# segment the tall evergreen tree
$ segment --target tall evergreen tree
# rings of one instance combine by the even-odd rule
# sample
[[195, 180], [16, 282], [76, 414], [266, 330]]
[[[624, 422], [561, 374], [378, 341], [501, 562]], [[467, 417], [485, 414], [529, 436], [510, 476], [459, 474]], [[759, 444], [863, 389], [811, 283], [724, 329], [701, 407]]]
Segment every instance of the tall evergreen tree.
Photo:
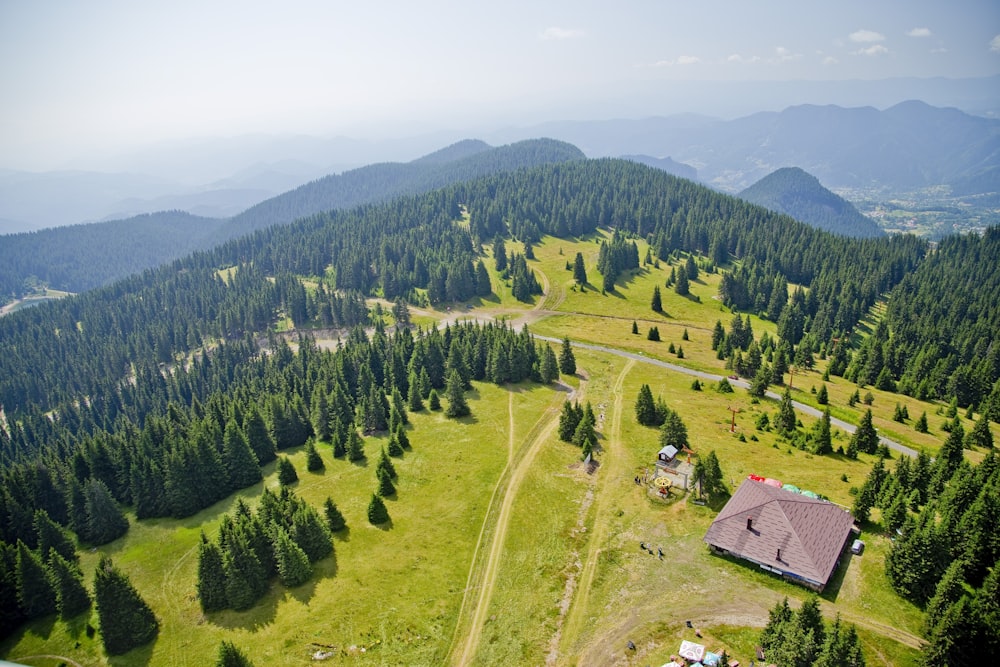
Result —
[[386, 522], [390, 519], [386, 506], [379, 495], [373, 493], [367, 511], [368, 520], [371, 524], [376, 525], [382, 524]]
[[816, 423], [813, 434], [813, 451], [819, 455], [826, 455], [832, 453], [833, 449], [832, 445], [831, 424], [831, 419], [829, 407], [827, 406], [824, 411], [823, 415]]
[[976, 422], [973, 428], [966, 437], [965, 444], [968, 447], [979, 447], [987, 449], [991, 449], [994, 445], [991, 431], [989, 425], [989, 420], [984, 413]]
[[276, 459], [276, 447], [263, 416], [255, 405], [251, 404], [244, 415], [243, 428], [246, 438], [257, 458], [259, 465], [264, 465]]
[[295, 483], [299, 480], [295, 467], [287, 456], [279, 457], [277, 466], [279, 475], [278, 474], [279, 483], [283, 486], [288, 486]]
[[291, 537], [303, 550], [312, 563], [328, 556], [333, 550], [331, 533], [319, 514], [310, 506], [301, 501], [292, 515], [292, 528], [290, 532]]
[[349, 433], [347, 447], [347, 456], [350, 461], [359, 461], [365, 458], [362, 439], [355, 429], [351, 428]]
[[236, 533], [227, 540], [223, 554], [223, 565], [226, 578], [226, 593], [229, 606], [238, 611], [249, 609], [267, 589], [268, 574], [244, 535]]
[[584, 260], [583, 256], [581, 252], [577, 252], [574, 260], [573, 275], [575, 281], [577, 285], [583, 287], [588, 283]]
[[94, 574], [94, 597], [103, 644], [108, 655], [120, 655], [152, 641], [158, 633], [159, 627], [156, 617], [125, 574], [116, 568], [108, 556], [102, 556]]
[[344, 529], [346, 526], [345, 518], [331, 498], [327, 497], [324, 506], [324, 511], [328, 527], [331, 532], [337, 532]]
[[464, 391], [462, 379], [456, 370], [453, 369], [449, 371], [447, 381], [447, 392], [446, 396], [448, 403], [448, 407], [445, 414], [450, 418], [454, 418], [466, 416], [470, 414], [470, 409], [464, 395]]
[[568, 337], [563, 339], [561, 350], [559, 357], [559, 370], [564, 375], [575, 375], [576, 371], [576, 362], [570, 341]]
[[79, 560], [71, 537], [66, 530], [53, 521], [44, 509], [35, 509], [33, 525], [37, 538], [37, 548], [40, 556], [44, 562], [49, 562], [53, 552], [58, 554], [68, 561], [74, 563]]
[[640, 388], [635, 405], [635, 410], [637, 422], [642, 425], [649, 426], [654, 425], [656, 421], [656, 409], [651, 390], [648, 384], [643, 384]]
[[681, 296], [687, 296], [690, 292], [690, 288], [689, 279], [687, 271], [682, 269], [682, 270], [677, 271], [677, 278], [674, 287], [676, 293]]
[[50, 561], [50, 570], [52, 577], [52, 583], [56, 593], [57, 605], [60, 615], [64, 619], [69, 619], [90, 608], [91, 600], [83, 581], [82, 575], [74, 563], [70, 562], [57, 552], [53, 552]]
[[85, 502], [87, 521], [87, 540], [95, 545], [101, 545], [112, 541], [124, 535], [128, 529], [128, 521], [105, 484], [101, 480], [89, 479], [84, 488]]
[[651, 299], [651, 307], [652, 311], [658, 313], [662, 313], [663, 310], [662, 305], [662, 299], [660, 290], [659, 286], [654, 286]]
[[224, 609], [228, 606], [226, 587], [226, 576], [223, 564], [223, 557], [218, 545], [208, 540], [206, 536], [202, 533], [199, 549], [199, 554], [197, 574], [197, 588], [200, 605], [203, 611], [207, 613]]
[[549, 384], [559, 379], [559, 371], [558, 362], [555, 353], [549, 345], [544, 344], [541, 351], [540, 376], [543, 384]]
[[314, 443], [311, 439], [307, 444], [306, 455], [307, 453], [307, 471], [314, 472], [325, 469], [325, 465], [321, 456], [317, 450]]
[[851, 438], [851, 444], [857, 452], [872, 454], [878, 449], [879, 439], [877, 433], [873, 425], [871, 409], [867, 409], [859, 424]]
[[54, 613], [57, 608], [57, 598], [56, 591], [51, 582], [48, 569], [38, 554], [21, 541], [17, 543], [17, 592], [20, 605], [29, 619], [39, 618]]
[[787, 388], [783, 394], [775, 424], [776, 428], [783, 434], [788, 435], [794, 433], [796, 426], [796, 418], [789, 388]]
[[223, 439], [223, 458], [231, 485], [234, 490], [244, 488], [252, 485], [262, 480], [262, 474], [256, 456], [250, 446], [244, 433], [234, 420], [229, 420], [226, 424]]
[[290, 588], [298, 586], [308, 581], [312, 574], [312, 567], [306, 554], [289, 536], [286, 530], [281, 526], [273, 525], [271, 537], [280, 581], [285, 586]]
[[681, 418], [677, 412], [673, 410], [669, 410], [665, 420], [660, 430], [659, 443], [661, 447], [672, 446], [681, 451], [689, 446], [687, 429]]

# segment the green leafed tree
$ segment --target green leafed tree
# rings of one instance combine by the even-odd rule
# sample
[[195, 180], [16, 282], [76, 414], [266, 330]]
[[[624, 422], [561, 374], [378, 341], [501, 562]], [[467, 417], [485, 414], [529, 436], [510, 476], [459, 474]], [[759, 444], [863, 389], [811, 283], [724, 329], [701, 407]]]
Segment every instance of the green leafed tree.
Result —
[[158, 622], [152, 610], [139, 594], [126, 575], [116, 568], [109, 556], [102, 556], [94, 574], [94, 596], [102, 640], [106, 652], [110, 655], [121, 655], [137, 647], [147, 644], [157, 636], [159, 628]]

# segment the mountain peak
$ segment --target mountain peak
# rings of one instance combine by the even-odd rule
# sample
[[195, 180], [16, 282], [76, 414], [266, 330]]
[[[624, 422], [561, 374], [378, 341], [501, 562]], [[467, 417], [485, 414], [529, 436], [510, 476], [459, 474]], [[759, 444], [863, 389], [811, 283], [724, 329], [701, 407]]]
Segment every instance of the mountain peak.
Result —
[[824, 187], [816, 177], [798, 167], [783, 167], [766, 176], [741, 192], [738, 196], [751, 202], [790, 216], [814, 227], [842, 235], [864, 238], [881, 236], [885, 233], [872, 221], [863, 215], [850, 203]]

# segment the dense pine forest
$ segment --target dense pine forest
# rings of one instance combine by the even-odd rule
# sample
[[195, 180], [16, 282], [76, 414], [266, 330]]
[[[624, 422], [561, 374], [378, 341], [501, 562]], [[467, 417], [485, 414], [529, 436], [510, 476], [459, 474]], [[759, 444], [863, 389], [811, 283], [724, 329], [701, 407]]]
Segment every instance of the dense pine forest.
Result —
[[38, 281], [50, 288], [76, 293], [86, 291], [125, 277], [264, 228], [334, 209], [347, 209], [408, 194], [416, 194], [501, 171], [508, 171], [554, 162], [583, 159], [585, 155], [572, 145], [553, 140], [537, 139], [494, 148], [482, 142], [464, 141], [408, 163], [376, 164], [325, 177], [258, 204], [229, 220], [204, 218], [177, 211], [138, 216], [125, 220], [64, 227], [0, 237], [0, 304], [21, 296]]
[[[502, 325], [460, 324], [426, 331], [406, 327], [409, 306], [450, 304], [490, 295], [484, 245], [492, 244], [496, 264], [502, 255], [517, 299], [529, 301], [540, 289], [531, 270], [531, 249], [545, 237], [587, 237], [599, 229], [615, 231], [598, 252], [602, 290], [613, 294], [619, 277], [640, 264], [635, 239], [648, 241], [653, 261], [669, 262], [687, 253], [692, 269], [681, 268], [685, 283], [699, 268], [722, 273], [719, 300], [737, 313], [751, 313], [775, 322], [788, 357], [806, 361], [816, 354], [830, 358], [830, 373], [925, 399], [946, 399], [1000, 421], [1000, 233], [948, 239], [935, 249], [908, 235], [864, 240], [834, 235], [628, 160], [570, 161], [501, 173], [384, 203], [326, 212], [273, 226], [67, 299], [0, 318], [0, 605], [5, 633], [26, 618], [50, 614], [62, 598], [40, 583], [30, 605], [19, 594], [41, 569], [62, 571], [66, 598], [72, 601], [77, 579], [58, 559], [73, 559], [52, 544], [63, 544], [71, 529], [83, 544], [102, 545], [127, 532], [129, 507], [136, 518], [186, 517], [261, 479], [261, 467], [285, 449], [328, 441], [334, 458], [357, 456], [362, 438], [387, 432], [397, 440], [409, 413], [446, 406], [449, 418], [468, 411], [461, 395], [473, 381], [550, 383], [559, 375], [549, 346], [538, 346], [529, 332]], [[275, 558], [279, 547], [296, 582], [325, 549], [294, 541], [295, 525], [270, 522], [256, 558], [267, 560], [262, 576], [286, 576]], [[347, 340], [336, 350], [321, 350], [307, 334], [312, 329], [339, 329]], [[394, 302], [391, 331], [365, 301], [370, 296]], [[995, 587], [981, 563], [964, 573], [970, 586]], [[997, 486], [989, 458], [970, 479]], [[377, 497], [392, 494], [387, 472], [371, 479]], [[887, 310], [868, 336], [865, 319], [885, 300]], [[755, 344], [732, 330], [728, 336], [730, 353]], [[301, 333], [294, 346], [275, 335], [278, 325]], [[917, 593], [906, 593], [925, 603], [932, 596], [925, 582]], [[232, 607], [253, 603], [235, 595], [218, 603]], [[939, 491], [963, 485], [942, 473]], [[915, 511], [929, 501], [921, 497], [908, 505]], [[994, 554], [996, 545], [966, 547]]]

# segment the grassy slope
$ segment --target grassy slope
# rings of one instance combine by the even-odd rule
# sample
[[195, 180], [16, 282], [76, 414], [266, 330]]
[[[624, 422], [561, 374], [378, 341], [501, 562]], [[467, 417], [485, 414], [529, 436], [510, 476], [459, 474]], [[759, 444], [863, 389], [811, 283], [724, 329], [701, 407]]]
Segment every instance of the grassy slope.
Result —
[[[783, 479], [850, 505], [849, 487], [862, 483], [872, 459], [816, 458], [752, 428], [756, 413], [777, 410], [771, 402], [752, 403], [743, 391], [728, 395], [690, 390], [691, 378], [613, 356], [579, 350], [576, 357], [588, 380], [586, 397], [603, 416], [601, 468], [592, 476], [580, 469], [577, 450], [548, 436], [516, 489], [474, 664], [629, 664], [623, 648], [629, 638], [640, 648], [633, 660], [666, 662], [683, 638], [694, 638], [683, 622], [690, 619], [703, 629], [709, 647], [724, 646], [745, 663], [772, 604], [786, 594], [796, 604], [807, 592], [751, 567], [709, 555], [701, 540], [717, 509], [696, 506], [681, 498], [667, 505], [650, 499], [631, 479], [650, 463], [657, 448], [655, 430], [636, 425], [631, 405], [643, 382], [684, 416], [695, 452], [717, 451], [726, 478], [735, 482], [751, 472]], [[372, 528], [363, 516], [374, 483], [373, 460], [385, 438], [368, 438], [368, 466], [332, 460], [328, 448], [321, 448], [328, 469], [322, 474], [306, 473], [304, 451], [291, 452], [301, 478], [297, 491], [316, 506], [331, 495], [345, 514], [351, 530], [336, 538], [336, 558], [319, 562], [315, 579], [294, 591], [274, 583], [268, 596], [249, 612], [223, 612], [203, 619], [194, 594], [197, 543], [201, 529], [214, 536], [220, 517], [234, 505], [232, 498], [188, 519], [135, 522], [125, 538], [103, 548], [127, 572], [161, 619], [161, 635], [153, 645], [109, 661], [84, 631], [85, 620], [35, 622], [0, 646], [0, 655], [13, 659], [42, 654], [64, 655], [84, 664], [204, 664], [223, 638], [244, 646], [259, 664], [302, 664], [317, 643], [339, 647], [329, 664], [442, 664], [461, 630], [459, 614], [481, 530], [489, 542], [497, 519], [489, 510], [490, 496], [507, 466], [512, 404], [515, 451], [558, 395], [551, 389], [526, 386], [514, 390], [478, 384], [470, 402], [474, 417], [458, 423], [427, 413], [414, 416], [413, 450], [397, 463], [399, 496], [388, 503], [393, 522], [390, 530]], [[704, 275], [691, 286], [700, 303], [662, 287], [670, 267], [644, 268], [609, 295], [573, 290], [565, 259], [584, 251], [592, 284], [598, 282], [595, 241], [546, 240], [532, 263], [549, 289], [545, 298], [536, 300], [533, 332], [629, 349], [678, 363], [666, 346], [683, 343], [686, 366], [723, 373], [710, 347], [710, 330], [717, 318], [727, 325], [733, 315], [714, 299], [719, 276]], [[881, 571], [887, 539], [870, 533], [865, 556], [851, 557], [823, 598], [824, 612], [858, 624], [870, 664], [916, 664], [917, 654], [908, 644], [919, 631], [923, 613], [893, 595]], [[933, 416], [930, 436], [890, 421], [896, 401], [906, 403], [912, 418], [937, 406], [873, 390], [876, 425], [906, 444], [935, 451], [943, 436]], [[856, 421], [862, 410], [845, 406], [854, 386], [836, 377], [828, 384], [834, 414]], [[479, 303], [475, 314], [522, 317], [528, 310], [506, 295]], [[815, 402], [807, 388], [820, 385], [820, 370], [794, 377], [799, 401]], [[652, 313], [648, 303], [655, 284], [660, 284], [667, 316]], [[662, 546], [668, 557], [663, 562], [638, 550], [639, 541]], [[90, 551], [82, 557], [88, 580], [99, 554]], [[457, 314], [431, 310], [417, 315], [422, 322]], [[730, 407], [740, 407], [736, 435], [729, 433]], [[655, 323], [664, 342], [647, 342], [644, 332]], [[774, 332], [773, 324], [753, 318], [754, 333]], [[590, 582], [584, 596], [577, 586], [580, 575]], [[253, 503], [260, 486], [241, 492]], [[272, 464], [264, 484], [277, 485]], [[835, 444], [846, 444], [846, 435], [835, 431]], [[639, 322], [640, 336], [630, 334], [633, 319]], [[615, 399], [621, 415], [614, 430]], [[34, 658], [28, 664], [57, 664]]]

